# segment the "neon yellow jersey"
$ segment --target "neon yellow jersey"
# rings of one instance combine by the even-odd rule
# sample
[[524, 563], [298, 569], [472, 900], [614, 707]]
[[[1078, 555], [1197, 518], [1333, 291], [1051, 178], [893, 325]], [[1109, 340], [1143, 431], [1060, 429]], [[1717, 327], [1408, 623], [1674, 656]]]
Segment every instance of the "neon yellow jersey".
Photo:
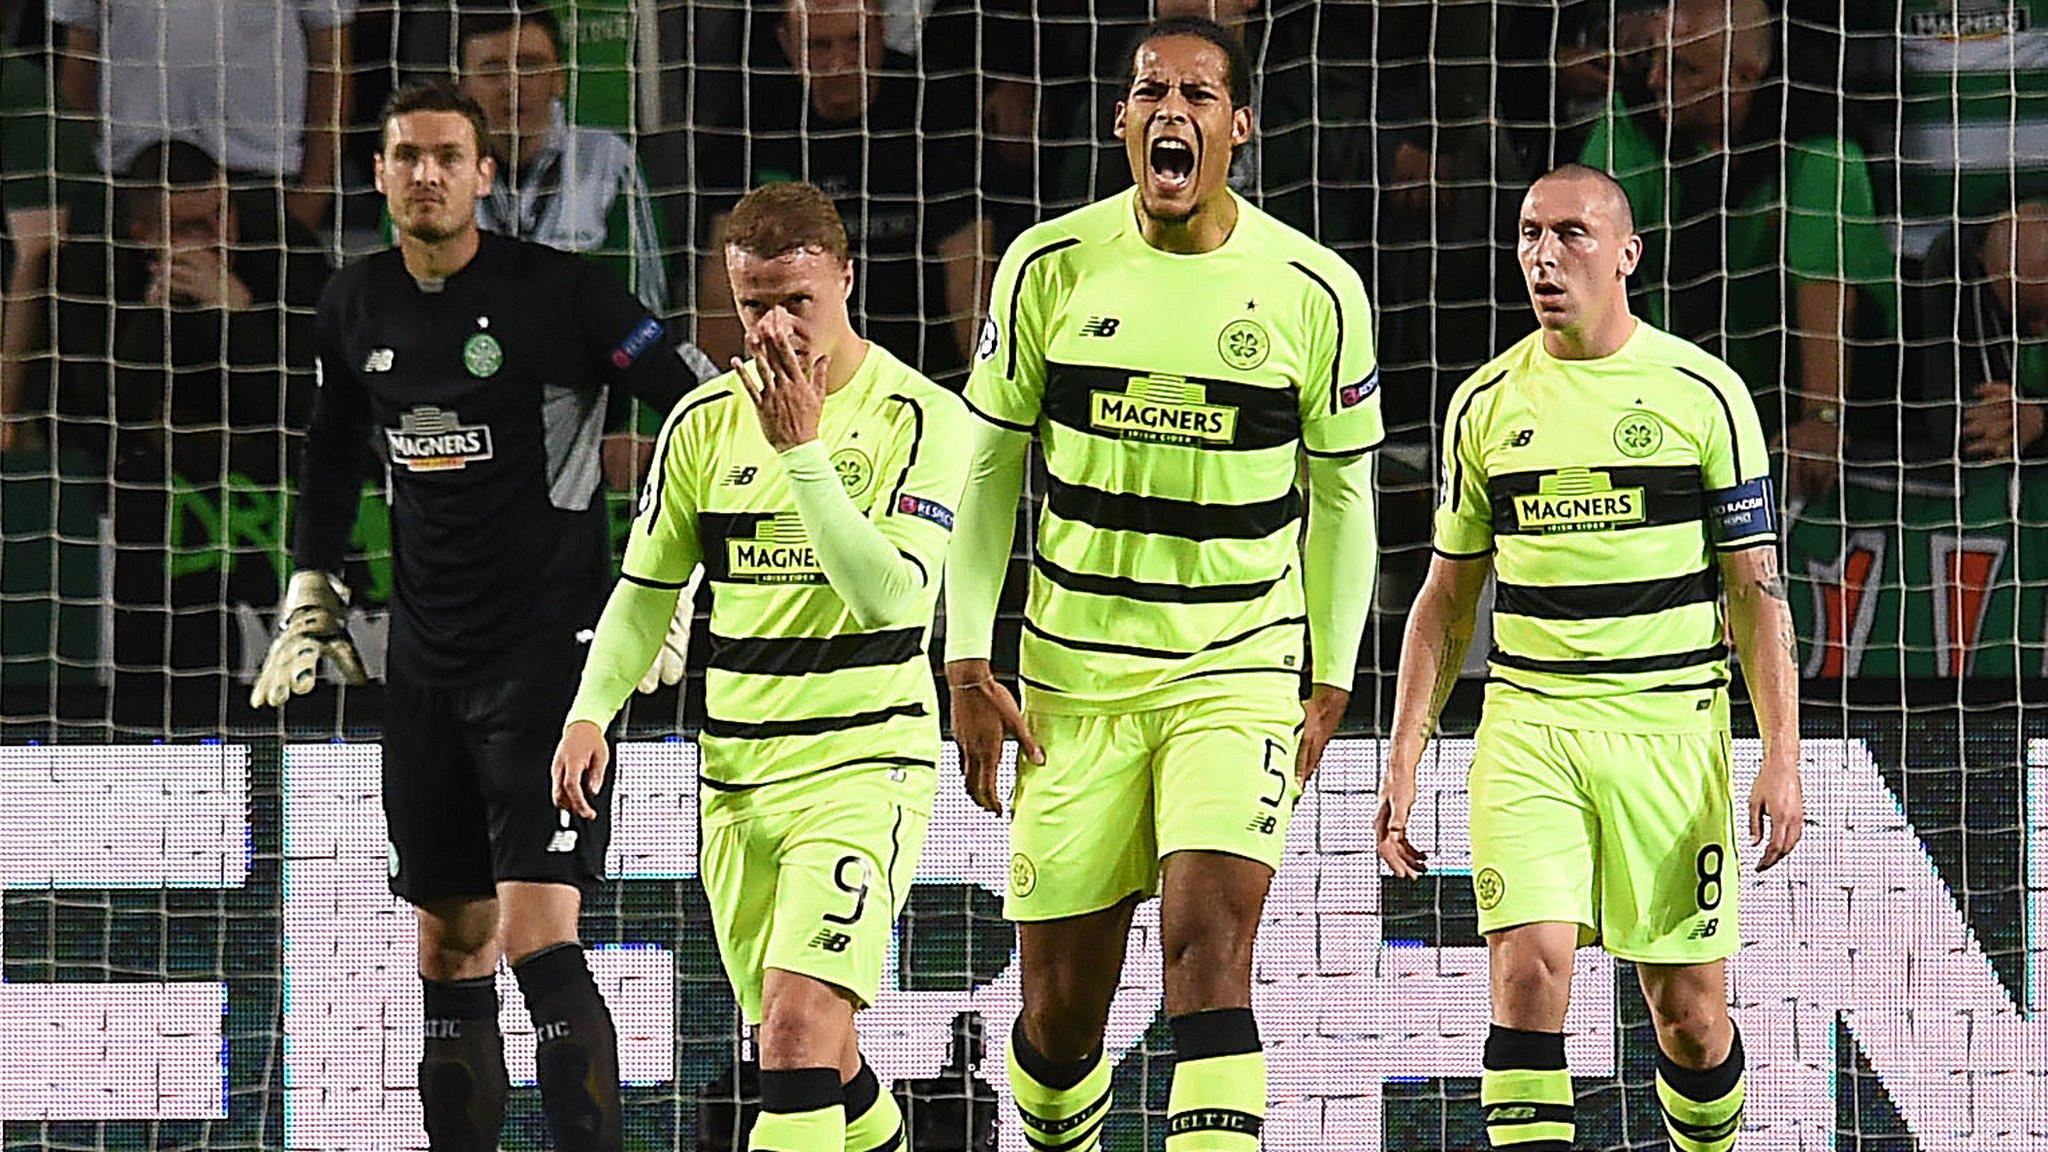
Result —
[[1676, 732], [1726, 726], [1728, 673], [1717, 551], [1773, 544], [1776, 512], [1764, 439], [1749, 393], [1730, 368], [1698, 347], [1640, 321], [1622, 349], [1595, 361], [1558, 360], [1534, 333], [1473, 374], [1454, 394], [1445, 431], [1443, 485], [1433, 533], [1436, 551], [1459, 559], [1492, 554], [1496, 587], [1487, 709], [1534, 722], [1609, 731]]
[[850, 498], [925, 576], [912, 624], [864, 631], [821, 568], [789, 490], [785, 468], [762, 434], [752, 402], [730, 372], [686, 394], [664, 428], [655, 469], [622, 561], [622, 579], [655, 587], [681, 587], [701, 559], [712, 594], [705, 722], [700, 741], [704, 781], [713, 789], [734, 790], [794, 780], [857, 765], [885, 764], [935, 771], [940, 740], [935, 692], [927, 648], [953, 517], [966, 476], [969, 417], [959, 400], [872, 343], [855, 377], [825, 400], [818, 433]]
[[1049, 475], [1047, 498], [1037, 527], [1019, 668], [1033, 708], [1059, 712], [1108, 712], [1260, 690], [1297, 691], [1305, 654], [1305, 615], [1300, 556], [1300, 453], [1347, 457], [1373, 450], [1383, 437], [1370, 311], [1361, 280], [1336, 254], [1240, 199], [1236, 227], [1221, 248], [1199, 255], [1168, 254], [1147, 244], [1138, 228], [1134, 189], [1036, 226], [1011, 245], [997, 273], [991, 310], [966, 393], [969, 406], [986, 421], [1040, 438]]

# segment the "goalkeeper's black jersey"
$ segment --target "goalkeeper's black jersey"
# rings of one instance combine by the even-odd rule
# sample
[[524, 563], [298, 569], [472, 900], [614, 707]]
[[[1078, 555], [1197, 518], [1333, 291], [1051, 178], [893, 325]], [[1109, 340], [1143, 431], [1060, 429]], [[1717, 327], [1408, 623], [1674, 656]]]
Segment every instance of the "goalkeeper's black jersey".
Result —
[[364, 478], [381, 458], [389, 477], [394, 581], [388, 655], [389, 679], [422, 685], [493, 681], [519, 660], [563, 658], [580, 630], [593, 627], [610, 585], [609, 537], [601, 493], [600, 454], [608, 386], [617, 383], [664, 412], [698, 380], [669, 331], [607, 270], [588, 260], [534, 244], [485, 234], [472, 262], [437, 286], [414, 281], [395, 248], [363, 260], [333, 276], [317, 305], [319, 392], [304, 455], [295, 558], [299, 567], [340, 571]]

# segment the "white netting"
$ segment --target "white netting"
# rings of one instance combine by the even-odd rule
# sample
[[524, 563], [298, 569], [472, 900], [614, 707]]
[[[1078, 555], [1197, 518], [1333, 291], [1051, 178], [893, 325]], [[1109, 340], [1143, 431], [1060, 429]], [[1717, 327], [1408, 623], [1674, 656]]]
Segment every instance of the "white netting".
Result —
[[[1648, 230], [1640, 310], [1735, 362], [1774, 432], [1847, 437], [1845, 456], [1786, 486], [1786, 553], [1807, 676], [1808, 841], [1786, 870], [1747, 884], [1734, 990], [1751, 1060], [1748, 1149], [2048, 1148], [2048, 736], [2038, 698], [2048, 622], [2048, 408], [2048, 219], [2010, 206], [2048, 192], [2048, 2], [1784, 2], [1768, 26], [1661, 57], [1667, 11], [1632, 1], [1272, 2], [1245, 7], [1259, 138], [1234, 169], [1242, 191], [1351, 259], [1374, 299], [1390, 436], [1381, 467], [1383, 575], [1350, 729], [1300, 806], [1261, 940], [1255, 996], [1274, 1071], [1267, 1148], [1478, 1148], [1477, 1080], [1486, 984], [1463, 848], [1465, 742], [1448, 739], [1426, 764], [1419, 839], [1439, 852], [1437, 882], [1382, 882], [1369, 826], [1401, 613], [1422, 574], [1442, 409], [1462, 376], [1532, 326], [1512, 261], [1516, 205], [1533, 175], [1584, 154], [1621, 175]], [[467, 56], [446, 1], [54, 0], [1, 6], [0, 183], [6, 214], [0, 608], [0, 1111], [6, 1149], [421, 1147], [412, 1072], [418, 1044], [410, 916], [384, 893], [375, 690], [323, 690], [279, 719], [240, 706], [288, 561], [290, 486], [311, 387], [310, 308], [329, 263], [382, 243], [381, 202], [368, 187], [376, 104], [395, 83], [469, 67], [495, 117], [550, 102], [548, 78], [515, 86]], [[717, 214], [754, 182], [807, 176], [837, 195], [856, 229], [862, 323], [895, 352], [957, 383], [988, 263], [1021, 228], [1128, 179], [1106, 125], [1145, 0], [887, 0], [875, 89], [829, 75], [861, 61], [860, 25], [812, 24], [813, 87], [801, 83], [777, 1], [557, 0], [569, 53], [560, 118], [522, 121], [544, 136], [488, 219], [610, 262], [724, 361], [720, 269], [702, 260]], [[739, 1044], [696, 873], [691, 690], [636, 703], [621, 772], [612, 873], [585, 926], [621, 1031], [631, 1147], [727, 1148]], [[1018, 1150], [999, 1054], [1018, 1002], [1002, 831], [947, 785], [866, 1045], [883, 1076], [923, 1099], [920, 1152], [971, 1147], [989, 1115]], [[1627, 967], [1583, 955], [1571, 1046], [1584, 1148], [1659, 1148], [1650, 1029]], [[1142, 913], [1109, 1036], [1118, 1092], [1104, 1147], [1160, 1148], [1172, 1042], [1160, 1014], [1157, 912]], [[366, 492], [350, 572], [366, 654], [380, 668], [390, 519]], [[235, 216], [151, 192], [184, 162], [127, 150], [174, 135], [227, 159]], [[212, 308], [204, 282], [152, 293], [168, 235], [220, 250], [249, 301]], [[506, 1147], [545, 1146], [517, 996], [505, 989], [516, 1090]], [[1749, 4], [1681, 4], [1684, 28], [1748, 22]], [[979, 1020], [988, 1044], [980, 1070], [951, 1068], [956, 1028]], [[1012, 581], [998, 647], [1012, 653], [1022, 589]], [[1473, 684], [1452, 703], [1454, 732], [1475, 718]], [[317, 130], [331, 90], [348, 131]]]

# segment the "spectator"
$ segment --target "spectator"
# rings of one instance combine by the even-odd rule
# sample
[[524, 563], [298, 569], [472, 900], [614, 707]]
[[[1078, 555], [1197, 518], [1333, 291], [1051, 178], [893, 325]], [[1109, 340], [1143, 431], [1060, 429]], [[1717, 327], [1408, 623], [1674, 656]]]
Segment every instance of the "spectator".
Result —
[[[1369, 41], [1361, 33], [1369, 16], [1360, 8], [1354, 24], [1327, 15], [1322, 25], [1308, 24], [1320, 36], [1288, 38], [1276, 34], [1274, 21], [1258, 17], [1259, 0], [1156, 0], [1155, 17], [1198, 16], [1216, 20], [1244, 44], [1257, 65], [1252, 76], [1253, 138], [1233, 154], [1230, 181], [1232, 188], [1339, 251], [1370, 239], [1369, 215], [1364, 192], [1372, 173], [1372, 95], [1363, 59]], [[1051, 202], [1058, 207], [1074, 206], [1131, 187], [1123, 143], [1114, 137], [1112, 119], [1128, 75], [1141, 23], [1130, 26], [1120, 42], [1101, 56], [1094, 98], [1076, 100], [1066, 138], [1085, 143], [1056, 158], [1060, 176]], [[1337, 195], [1316, 196], [1316, 178]], [[1312, 66], [1311, 54], [1322, 57], [1321, 67]]]
[[19, 313], [10, 308], [5, 394], [18, 398], [25, 411], [54, 408], [58, 443], [106, 462], [135, 455], [169, 455], [188, 474], [218, 475], [223, 469], [273, 479], [281, 475], [279, 421], [303, 409], [311, 387], [307, 315], [326, 274], [308, 233], [291, 221], [289, 237], [279, 237], [266, 213], [249, 213], [229, 194], [220, 165], [196, 145], [176, 141], [148, 146], [134, 158], [121, 180], [117, 207], [126, 232], [123, 242], [81, 237], [57, 242], [54, 317], [44, 294], [31, 296]]
[[335, 190], [342, 110], [348, 103], [350, 24], [356, 0], [48, 0], [49, 18], [65, 30], [58, 74], [60, 91], [70, 104], [101, 119], [101, 163], [108, 173], [125, 171], [142, 150], [165, 137], [189, 140], [223, 161], [236, 188], [282, 189], [286, 212], [309, 229], [319, 228]]
[[1648, 76], [1654, 104], [1632, 113], [1618, 99], [1591, 135], [1581, 159], [1615, 175], [1627, 191], [1646, 245], [1638, 281], [1640, 315], [1724, 358], [1755, 393], [1766, 428], [1788, 452], [1788, 493], [1795, 498], [1815, 497], [1831, 489], [1847, 442], [1862, 454], [1893, 459], [1898, 421], [1895, 349], [1898, 304], [1889, 246], [1876, 218], [1874, 191], [1863, 152], [1823, 116], [1785, 104], [1786, 90], [1774, 75], [1775, 26], [1762, 0], [1674, 0]]
[[1897, 110], [1902, 251], [1910, 258], [1919, 259], [1957, 216], [1981, 224], [2019, 199], [2048, 193], [2048, 74], [2036, 65], [2043, 33], [2036, 23], [2045, 13], [2029, 4], [1986, 6], [1915, 3], [1895, 3], [1867, 6], [1897, 16], [1896, 56], [1886, 43], [1882, 64], [1897, 67], [1900, 102]]
[[864, 0], [788, 0], [775, 34], [781, 66], [754, 72], [743, 124], [706, 134], [699, 149], [708, 187], [716, 197], [699, 272], [698, 344], [719, 364], [740, 353], [740, 325], [733, 311], [718, 238], [726, 210], [748, 189], [780, 180], [807, 179], [833, 198], [849, 229], [856, 269], [853, 297], [855, 324], [872, 339], [934, 379], [958, 381], [974, 339], [977, 309], [993, 266], [993, 238], [976, 205], [975, 110], [970, 101], [934, 98], [912, 60], [886, 51], [879, 9]]
[[[229, 193], [223, 168], [195, 144], [173, 140], [147, 146], [132, 159], [116, 188], [122, 239], [62, 238], [56, 248], [54, 321], [29, 335], [29, 356], [49, 377], [27, 373], [23, 393], [38, 400], [45, 388], [54, 403], [57, 443], [105, 461], [112, 481], [107, 490], [115, 544], [113, 563], [115, 692], [123, 721], [159, 729], [172, 694], [220, 689], [223, 671], [237, 664], [238, 615], [272, 604], [279, 586], [284, 508], [283, 478], [291, 474], [296, 441], [285, 429], [304, 425], [314, 388], [311, 311], [327, 273], [309, 234], [289, 219], [290, 237], [278, 236], [273, 214], [250, 211]], [[5, 367], [12, 374], [26, 367], [10, 354]]]
[[569, 251], [593, 253], [610, 264], [652, 312], [664, 311], [668, 293], [662, 262], [662, 239], [633, 145], [615, 131], [569, 124], [563, 103], [568, 88], [561, 27], [552, 12], [505, 3], [482, 10], [470, 9], [460, 13], [458, 55], [462, 89], [483, 108], [491, 126], [490, 146], [500, 161], [499, 180], [479, 205], [478, 220], [483, 229]]
[[50, 76], [24, 57], [0, 51], [0, 155], [6, 162], [0, 173], [0, 210], [4, 210], [4, 292], [0, 292], [0, 452], [41, 447], [40, 432], [21, 395], [33, 333], [40, 331], [53, 249], [59, 237], [71, 231], [103, 232], [106, 200], [102, 181], [94, 173], [90, 139], [75, 122], [58, 116]]
[[1914, 292], [1914, 371], [1908, 377], [1920, 392], [1912, 456], [1945, 464], [1959, 458], [1976, 462], [2048, 459], [2048, 342], [2048, 203], [2028, 200], [1982, 227], [1965, 227], [1936, 242], [1928, 253], [1929, 285]]
[[[567, 91], [563, 30], [551, 11], [509, 2], [466, 8], [458, 14], [457, 55], [462, 90], [482, 107], [491, 125], [490, 148], [500, 161], [497, 181], [477, 208], [482, 229], [592, 256], [612, 267], [652, 313], [664, 314], [668, 295], [661, 234], [633, 145], [616, 131], [569, 124], [563, 101]], [[633, 491], [652, 459], [653, 442], [633, 429], [634, 397], [620, 389], [612, 397], [601, 461], [607, 484], [616, 491]], [[693, 344], [680, 346], [697, 377], [707, 379], [719, 373]], [[665, 413], [646, 412], [639, 430], [651, 434]]]

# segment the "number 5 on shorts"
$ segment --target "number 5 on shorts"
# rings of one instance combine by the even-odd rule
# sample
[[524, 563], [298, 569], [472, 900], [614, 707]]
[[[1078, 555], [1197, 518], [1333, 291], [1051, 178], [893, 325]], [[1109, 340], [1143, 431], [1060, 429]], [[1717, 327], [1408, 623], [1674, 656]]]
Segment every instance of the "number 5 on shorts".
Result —
[[[1267, 738], [1264, 743], [1263, 771], [1275, 779], [1275, 792], [1272, 796], [1260, 795], [1259, 801], [1267, 807], [1278, 808], [1287, 794], [1289, 759], [1285, 746], [1275, 739]], [[1275, 761], [1277, 755], [1282, 764], [1276, 766]]]

